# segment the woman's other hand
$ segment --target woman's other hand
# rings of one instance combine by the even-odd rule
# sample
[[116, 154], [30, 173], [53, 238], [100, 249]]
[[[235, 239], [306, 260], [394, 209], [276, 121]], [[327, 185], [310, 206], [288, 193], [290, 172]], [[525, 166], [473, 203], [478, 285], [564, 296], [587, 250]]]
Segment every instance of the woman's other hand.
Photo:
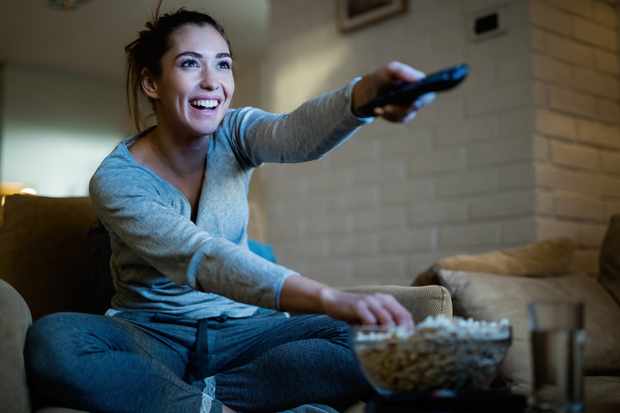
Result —
[[321, 290], [320, 298], [324, 313], [336, 319], [342, 320], [353, 324], [376, 325], [396, 325], [408, 328], [413, 327], [413, 321], [410, 312], [401, 305], [392, 295], [376, 293], [377, 294], [361, 294], [344, 292], [329, 287]]
[[285, 281], [282, 287], [279, 303], [279, 310], [297, 313], [321, 313], [352, 324], [381, 325], [396, 325], [406, 327], [413, 327], [413, 321], [410, 312], [399, 303], [393, 296], [386, 294], [364, 294], [344, 292], [298, 274], [292, 274]]
[[[369, 74], [365, 75], [360, 81], [355, 84], [352, 94], [352, 112], [357, 114], [356, 109], [361, 107], [370, 101], [384, 91], [389, 89], [399, 82], [414, 82], [424, 77], [424, 73], [406, 64], [397, 61], [393, 61]], [[407, 123], [414, 119], [418, 110], [432, 102], [435, 97], [435, 93], [429, 93], [420, 97], [415, 101], [405, 105], [388, 105], [375, 109], [375, 115], [383, 118], [391, 122]]]

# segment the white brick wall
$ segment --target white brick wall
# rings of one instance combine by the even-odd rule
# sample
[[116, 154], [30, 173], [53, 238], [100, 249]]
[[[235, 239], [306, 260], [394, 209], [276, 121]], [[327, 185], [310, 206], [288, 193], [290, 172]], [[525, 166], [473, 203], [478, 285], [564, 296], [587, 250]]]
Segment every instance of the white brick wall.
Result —
[[614, 6], [608, 2], [597, 1], [593, 3], [592, 16], [593, 21], [597, 23], [612, 29], [618, 29], [618, 18], [616, 10], [614, 10]]
[[557, 236], [568, 236], [579, 242], [580, 249], [575, 262], [575, 268], [590, 272], [597, 272], [597, 253], [610, 215], [618, 211], [620, 195], [620, 58], [618, 50], [618, 12], [607, 2], [596, 0], [530, 0], [530, 18], [533, 28], [533, 72], [540, 95], [536, 100], [536, 130], [549, 144], [549, 159], [538, 158], [536, 163], [537, 201], [537, 235], [539, 239]]
[[617, 36], [614, 30], [602, 26], [593, 21], [592, 18], [585, 19], [580, 17], [574, 16], [573, 19], [573, 34], [576, 39], [595, 46], [612, 51], [617, 51], [618, 47], [617, 40]]
[[599, 147], [603, 149], [612, 151], [620, 150], [620, 139], [617, 137], [620, 136], [620, 127], [616, 124], [607, 124], [600, 122], [594, 122], [582, 119], [578, 119], [576, 124], [577, 126], [576, 139], [581, 143]]
[[506, 219], [501, 222], [501, 232], [502, 242], [511, 245], [522, 245], [532, 241], [533, 237], [532, 234], [536, 234], [536, 220], [532, 215], [531, 217]]
[[[332, 0], [273, 0], [271, 4], [273, 45], [260, 71], [264, 106], [267, 110], [286, 111], [294, 109], [302, 100], [341, 85], [391, 59], [399, 59], [428, 72], [464, 60], [472, 66], [472, 75], [460, 89], [441, 96], [410, 125], [394, 125], [379, 121], [361, 130], [353, 139], [320, 161], [307, 164], [263, 167], [261, 173], [271, 238], [284, 264], [334, 286], [367, 283], [407, 283], [437, 258], [457, 253], [475, 253], [561, 235], [574, 237], [582, 247], [577, 260], [578, 267], [591, 270], [607, 217], [620, 209], [620, 65], [618, 61], [618, 19], [610, 5], [596, 0], [441, 0], [411, 0], [411, 13], [344, 35], [337, 31]], [[478, 10], [504, 5], [509, 29], [506, 34], [477, 43], [464, 33], [467, 18]]]
[[579, 145], [569, 144], [559, 141], [551, 141], [551, 161], [556, 164], [571, 167], [578, 169], [598, 170], [600, 166], [600, 158], [598, 150]]
[[548, 4], [560, 10], [566, 11], [579, 16], [588, 17], [592, 17], [592, 5], [590, 1], [584, 0], [548, 0]]
[[603, 72], [609, 73], [613, 75], [617, 75], [620, 74], [620, 63], [618, 59], [616, 54], [612, 53], [602, 50], [596, 50], [595, 55], [595, 68]]
[[554, 112], [540, 109], [536, 111], [536, 130], [542, 134], [552, 137], [571, 139], [575, 138], [577, 134], [577, 124], [576, 120], [569, 116]]
[[[549, 32], [544, 32], [542, 39], [543, 52], [552, 57], [572, 64], [590, 68], [593, 64], [594, 56], [594, 49], [588, 45], [579, 42], [574, 39], [569, 38]], [[531, 0], [535, 2], [543, 0]]]
[[531, 22], [535, 25], [545, 29], [546, 30], [563, 35], [570, 35], [572, 30], [572, 17], [570, 13], [538, 1], [536, 1], [531, 4], [530, 13]]

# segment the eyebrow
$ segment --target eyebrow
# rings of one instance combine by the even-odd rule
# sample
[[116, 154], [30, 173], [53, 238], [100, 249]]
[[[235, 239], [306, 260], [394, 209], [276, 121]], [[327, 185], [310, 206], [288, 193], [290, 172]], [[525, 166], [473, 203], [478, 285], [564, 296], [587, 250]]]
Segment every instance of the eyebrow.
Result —
[[[204, 57], [202, 54], [196, 52], [190, 51], [186, 51], [178, 54], [175, 58], [175, 60], [182, 56], [191, 56], [196, 58], [201, 59]], [[217, 59], [224, 58], [228, 58], [232, 59], [232, 57], [230, 53], [226, 52], [221, 52], [216, 54], [215, 58]]]

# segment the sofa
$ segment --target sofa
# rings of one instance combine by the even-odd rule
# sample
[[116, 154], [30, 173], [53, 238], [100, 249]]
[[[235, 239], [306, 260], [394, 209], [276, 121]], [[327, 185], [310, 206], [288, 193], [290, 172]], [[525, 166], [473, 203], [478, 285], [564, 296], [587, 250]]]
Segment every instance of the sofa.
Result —
[[[37, 400], [29, 393], [24, 365], [23, 348], [27, 331], [33, 320], [54, 312], [69, 311], [102, 314], [108, 305], [113, 289], [108, 273], [109, 243], [105, 232], [99, 225], [88, 197], [55, 198], [25, 195], [11, 195], [3, 198], [0, 213], [0, 413], [69, 413], [78, 411], [58, 406], [40, 406]], [[452, 315], [451, 299], [446, 289], [438, 285], [421, 287], [368, 285], [347, 289], [360, 292], [383, 292], [392, 294], [412, 312], [415, 321], [419, 321], [429, 315]], [[265, 242], [264, 227], [259, 210], [251, 204], [250, 238]]]
[[443, 258], [436, 262], [427, 270], [417, 275], [412, 285], [441, 285], [450, 291], [455, 316], [489, 320], [507, 318], [513, 326], [513, 343], [501, 368], [500, 379], [516, 393], [530, 394], [532, 386], [532, 366], [527, 317], [527, 305], [532, 302], [562, 300], [579, 301], [585, 303], [585, 328], [587, 337], [584, 354], [584, 389], [588, 413], [620, 412], [620, 214], [611, 218], [604, 237], [598, 260], [599, 271], [593, 274], [578, 272], [575, 268], [577, 244], [569, 239], [554, 239], [541, 241], [518, 247], [475, 255], [460, 255]]

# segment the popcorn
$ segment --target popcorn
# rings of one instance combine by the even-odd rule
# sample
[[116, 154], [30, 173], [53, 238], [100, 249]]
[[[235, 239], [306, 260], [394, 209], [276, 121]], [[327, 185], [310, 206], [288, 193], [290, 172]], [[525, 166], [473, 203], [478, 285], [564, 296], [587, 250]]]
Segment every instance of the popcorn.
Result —
[[359, 360], [369, 380], [381, 392], [423, 391], [440, 388], [460, 389], [481, 389], [489, 386], [510, 344], [511, 338], [511, 328], [508, 320], [503, 319], [498, 322], [477, 321], [472, 319], [450, 318], [443, 316], [432, 316], [419, 323], [413, 331], [400, 328], [369, 331], [359, 330], [354, 338], [354, 346]]

